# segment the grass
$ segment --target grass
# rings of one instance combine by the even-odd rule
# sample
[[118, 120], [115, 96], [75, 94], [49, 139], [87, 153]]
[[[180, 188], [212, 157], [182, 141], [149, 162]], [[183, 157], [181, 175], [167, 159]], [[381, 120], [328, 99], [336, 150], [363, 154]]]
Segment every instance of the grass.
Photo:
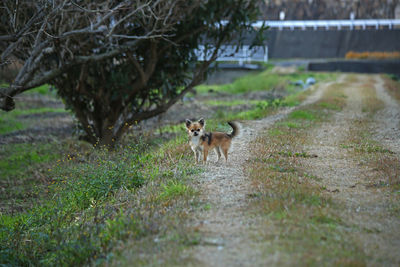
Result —
[[[286, 119], [276, 124], [254, 142], [251, 148], [253, 154], [246, 166], [246, 171], [253, 182], [254, 212], [264, 214], [265, 222], [263, 236], [265, 251], [275, 254], [279, 252], [278, 265], [296, 265], [300, 263], [305, 266], [338, 265], [365, 266], [365, 257], [362, 250], [348, 234], [348, 230], [351, 226], [344, 223], [337, 214], [340, 207], [325, 194], [322, 187], [314, 182], [320, 179], [311, 175], [302, 167], [301, 160], [305, 158], [311, 160], [316, 156], [303, 149], [308, 140], [308, 134], [310, 130], [329, 119], [333, 111], [344, 106], [345, 98], [336, 88], [330, 88], [324, 95], [321, 101], [310, 106], [300, 108], [288, 115]], [[328, 109], [320, 103], [335, 103], [335, 109]]]
[[48, 170], [54, 161], [62, 157], [64, 147], [59, 144], [33, 144], [25, 143], [23, 144], [4, 144], [0, 146], [0, 185], [4, 190], [0, 197], [0, 212], [13, 213], [30, 208], [41, 199], [41, 196], [47, 195], [44, 191], [52, 179], [48, 176]]
[[271, 90], [274, 88], [285, 88], [291, 92], [295, 91], [295, 86], [290, 83], [299, 80], [305, 81], [310, 76], [315, 78], [319, 82], [324, 81], [335, 78], [337, 74], [331, 73], [307, 72], [303, 72], [288, 74], [280, 74], [274, 73], [269, 69], [264, 71], [257, 74], [253, 74], [249, 75], [236, 79], [233, 83], [229, 84], [221, 85], [201, 85], [196, 87], [196, 91], [201, 94], [205, 94], [211, 91], [220, 93], [241, 94], [248, 92], [255, 91]]
[[[24, 130], [30, 127], [33, 123], [29, 118], [29, 116], [36, 116], [48, 113], [57, 113], [64, 114], [68, 112], [63, 108], [35, 107], [38, 105], [31, 106], [30, 104], [26, 105], [17, 101], [17, 108], [9, 112], [0, 111], [0, 134], [7, 134], [15, 131]], [[51, 89], [49, 85], [45, 84], [45, 85], [40, 86], [23, 93], [21, 96], [25, 96], [30, 97], [37, 95], [44, 97], [49, 97], [49, 99], [56, 100], [56, 95], [55, 91]], [[7, 84], [2, 83], [2, 86], [6, 86]], [[27, 119], [22, 119], [25, 117]]]
[[[54, 97], [55, 95], [55, 91], [53, 91], [50, 85], [46, 84], [39, 86], [29, 90], [23, 93], [23, 95], [29, 95], [36, 94], [45, 95], [49, 95]], [[0, 85], [4, 87], [10, 86], [6, 83], [1, 83]]]
[[26, 94], [34, 94], [49, 95], [54, 96], [55, 94], [55, 93], [52, 89], [50, 85], [45, 84], [43, 85], [42, 85], [32, 89], [32, 90], [27, 91]]
[[[7, 213], [0, 215], [0, 262], [12, 265], [79, 265], [89, 263], [98, 264], [105, 261], [117, 243], [129, 239], [138, 239], [160, 232], [161, 228], [150, 226], [157, 222], [164, 227], [178, 222], [161, 224], [159, 215], [174, 216], [180, 212], [171, 207], [189, 205], [180, 200], [192, 198], [195, 192], [187, 183], [190, 176], [201, 171], [189, 163], [190, 153], [182, 136], [162, 144], [160, 148], [150, 147], [144, 142], [139, 142], [143, 145], [127, 145], [118, 151], [112, 152], [105, 150], [87, 150], [74, 146], [65, 157], [46, 170], [50, 185], [42, 189], [51, 196], [32, 208], [16, 214]], [[8, 168], [7, 177], [21, 175], [19, 166], [36, 166], [54, 160], [51, 152], [58, 144], [47, 144], [39, 151], [33, 151], [24, 145], [16, 146], [9, 146], [9, 151], [3, 151], [4, 155], [12, 151], [13, 154], [2, 160], [2, 164], [14, 163], [15, 167]]]
[[56, 113], [65, 114], [68, 112], [64, 109], [60, 108], [48, 108], [43, 108], [19, 109], [8, 112], [0, 111], [0, 134], [5, 134], [20, 130], [23, 130], [29, 127], [31, 123], [28, 121], [24, 121], [19, 118], [26, 116], [32, 115], [32, 116], [49, 113]]
[[178, 197], [187, 195], [192, 195], [194, 194], [194, 190], [189, 186], [177, 180], [171, 180], [166, 184], [162, 184], [162, 191], [160, 195], [159, 194], [160, 199], [165, 201], [169, 201]]
[[[385, 146], [384, 146], [375, 140], [369, 130], [368, 126], [362, 122], [355, 122], [353, 128], [351, 128], [351, 133], [349, 138], [340, 145], [341, 147], [345, 149], [361, 162], [365, 166], [369, 167], [370, 171], [367, 176], [369, 177], [367, 183], [372, 187], [387, 187], [393, 192], [398, 192], [400, 189], [400, 170], [399, 163], [400, 159], [398, 155]], [[373, 109], [375, 113], [378, 109]]]
[[289, 119], [300, 120], [315, 120], [315, 115], [313, 115], [310, 111], [304, 110], [298, 110], [291, 112], [289, 115]]
[[389, 92], [391, 96], [398, 100], [400, 100], [400, 81], [398, 76], [394, 76], [384, 75], [385, 76], [381, 76], [384, 80], [384, 85], [388, 92]]
[[[354, 120], [353, 126], [351, 127], [349, 136], [339, 145], [345, 149], [361, 162], [363, 166], [367, 166], [372, 170], [368, 174], [369, 179], [368, 183], [373, 187], [387, 187], [393, 192], [398, 192], [400, 189], [400, 170], [398, 162], [400, 161], [399, 156], [388, 147], [376, 141], [368, 125], [369, 120], [373, 120], [374, 116], [384, 107], [383, 102], [377, 99], [375, 88], [370, 84], [373, 84], [371, 78], [369, 78], [361, 87], [363, 91], [361, 102], [361, 108], [365, 116], [365, 120]], [[397, 91], [400, 91], [400, 84], [393, 84], [386, 76], [382, 76], [385, 82], [385, 88], [388, 88], [390, 93], [395, 96]]]

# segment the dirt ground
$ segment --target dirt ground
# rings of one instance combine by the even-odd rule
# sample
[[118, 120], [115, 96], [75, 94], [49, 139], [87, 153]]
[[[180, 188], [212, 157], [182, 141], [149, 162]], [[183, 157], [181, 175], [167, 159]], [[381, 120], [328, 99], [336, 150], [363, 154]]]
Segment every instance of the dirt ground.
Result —
[[[377, 188], [369, 186], [374, 172], [368, 165], [363, 164], [363, 159], [357, 158], [339, 145], [344, 140], [351, 138], [353, 128], [360, 122], [371, 133], [375, 140], [395, 153], [400, 153], [400, 104], [390, 97], [385, 90], [382, 78], [378, 75], [372, 76], [373, 85], [375, 92], [374, 97], [383, 104], [383, 108], [372, 118], [368, 117], [362, 102], [364, 93], [363, 83], [367, 76], [357, 75], [343, 88], [346, 99], [346, 107], [336, 113], [333, 120], [315, 129], [310, 130], [310, 139], [316, 140], [307, 148], [308, 152], [319, 156], [311, 160], [304, 159], [303, 165], [313, 174], [321, 178], [320, 184], [326, 188], [327, 194], [331, 194], [334, 200], [342, 206], [340, 217], [346, 223], [358, 226], [361, 230], [353, 234], [359, 243], [363, 245], [363, 251], [367, 257], [367, 266], [400, 266], [400, 219], [392, 214], [393, 203], [390, 195], [385, 188]], [[244, 164], [251, 154], [248, 148], [248, 143], [255, 139], [258, 133], [286, 116], [294, 108], [289, 108], [261, 120], [242, 123], [240, 135], [234, 140], [228, 163], [213, 163], [217, 157], [212, 154], [205, 173], [198, 179], [198, 185], [201, 189], [203, 202], [208, 204], [208, 208], [196, 214], [194, 220], [190, 222], [202, 238], [200, 244], [186, 251], [185, 256], [195, 266], [264, 266], [275, 265], [278, 255], [266, 256], [259, 245], [258, 233], [261, 219], [247, 210], [250, 202], [251, 182], [243, 171]], [[332, 82], [319, 87], [302, 105], [308, 105], [317, 101]], [[342, 75], [334, 84], [349, 79], [348, 75]]]

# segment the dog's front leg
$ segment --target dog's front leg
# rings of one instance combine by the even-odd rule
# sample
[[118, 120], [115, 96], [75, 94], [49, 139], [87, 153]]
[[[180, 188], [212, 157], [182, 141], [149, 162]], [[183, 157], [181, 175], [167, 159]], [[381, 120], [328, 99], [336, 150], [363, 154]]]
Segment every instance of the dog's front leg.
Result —
[[209, 150], [205, 149], [203, 151], [203, 162], [205, 166], [207, 163], [208, 151]]
[[193, 153], [194, 151], [194, 157], [196, 165], [198, 162], [198, 152], [196, 148], [192, 147], [191, 146]]
[[202, 151], [201, 150], [197, 150], [197, 162], [199, 163], [201, 161], [201, 157]]

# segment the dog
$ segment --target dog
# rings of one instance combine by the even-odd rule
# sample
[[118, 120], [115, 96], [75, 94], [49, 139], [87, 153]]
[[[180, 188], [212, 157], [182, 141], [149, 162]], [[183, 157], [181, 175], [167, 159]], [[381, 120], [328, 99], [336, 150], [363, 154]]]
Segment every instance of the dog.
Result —
[[209, 150], [214, 149], [216, 151], [218, 158], [217, 162], [221, 159], [221, 149], [223, 153], [227, 163], [228, 157], [228, 151], [230, 147], [232, 139], [239, 134], [239, 127], [237, 123], [233, 122], [227, 122], [232, 127], [233, 131], [231, 133], [215, 132], [205, 132], [205, 120], [202, 118], [197, 121], [193, 122], [187, 118], [185, 123], [188, 133], [190, 141], [189, 141], [192, 151], [193, 149], [196, 164], [200, 162], [201, 152], [203, 152], [203, 161], [206, 165]]

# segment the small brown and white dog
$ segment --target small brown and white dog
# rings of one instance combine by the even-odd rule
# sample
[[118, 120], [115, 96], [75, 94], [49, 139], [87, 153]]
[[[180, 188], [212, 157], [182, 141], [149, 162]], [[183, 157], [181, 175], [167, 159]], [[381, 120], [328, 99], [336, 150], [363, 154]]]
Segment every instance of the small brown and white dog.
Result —
[[205, 132], [205, 120], [202, 118], [197, 121], [193, 122], [186, 118], [186, 127], [189, 135], [190, 141], [190, 145], [194, 153], [195, 158], [195, 162], [198, 163], [201, 156], [201, 152], [203, 152], [203, 162], [206, 164], [209, 150], [215, 149], [218, 157], [218, 162], [221, 157], [221, 149], [223, 153], [226, 161], [228, 160], [228, 151], [231, 145], [231, 141], [234, 137], [238, 135], [239, 131], [238, 125], [234, 122], [227, 122], [232, 128], [233, 130], [231, 134], [220, 132]]

